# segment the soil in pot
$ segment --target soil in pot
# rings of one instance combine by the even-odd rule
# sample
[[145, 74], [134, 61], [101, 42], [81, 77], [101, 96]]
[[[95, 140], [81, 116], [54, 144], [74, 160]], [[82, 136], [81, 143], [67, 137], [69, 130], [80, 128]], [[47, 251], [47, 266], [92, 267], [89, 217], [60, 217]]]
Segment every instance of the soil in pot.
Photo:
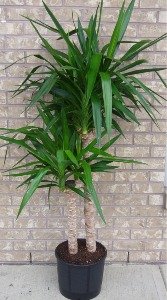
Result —
[[74, 255], [70, 255], [68, 249], [68, 241], [66, 241], [60, 244], [57, 248], [57, 253], [60, 259], [61, 259], [66, 262], [71, 264], [82, 265], [92, 264], [96, 263], [106, 256], [106, 251], [105, 247], [101, 244], [100, 243], [96, 243], [96, 251], [92, 253], [88, 252], [86, 248], [86, 240], [82, 239], [78, 239], [78, 253]]

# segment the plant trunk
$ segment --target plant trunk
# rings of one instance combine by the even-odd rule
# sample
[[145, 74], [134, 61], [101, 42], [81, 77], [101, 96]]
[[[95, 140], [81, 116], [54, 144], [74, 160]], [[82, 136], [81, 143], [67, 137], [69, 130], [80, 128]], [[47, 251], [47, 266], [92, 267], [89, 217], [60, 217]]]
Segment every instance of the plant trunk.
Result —
[[[95, 212], [94, 203], [85, 199], [84, 202], [84, 209], [85, 225], [86, 243], [86, 245], [88, 252], [95, 252], [96, 250], [96, 240], [95, 221]], [[83, 148], [87, 148], [85, 147], [93, 140], [94, 136], [93, 132], [91, 132], [87, 135], [82, 135], [82, 138]], [[85, 156], [85, 158], [90, 156], [88, 152]], [[88, 195], [89, 197], [89, 194]]]
[[76, 201], [77, 197], [75, 193], [74, 192], [70, 190], [66, 190], [66, 194], [68, 195], [67, 203], [68, 221], [68, 249], [70, 254], [76, 254], [78, 251], [77, 234], [77, 222], [76, 205]]

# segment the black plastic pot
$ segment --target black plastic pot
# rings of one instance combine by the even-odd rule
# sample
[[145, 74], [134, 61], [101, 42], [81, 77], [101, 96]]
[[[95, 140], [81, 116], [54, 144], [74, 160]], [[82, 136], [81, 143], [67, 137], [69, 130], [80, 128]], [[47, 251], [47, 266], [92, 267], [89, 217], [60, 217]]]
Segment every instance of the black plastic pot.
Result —
[[100, 294], [103, 276], [104, 264], [107, 253], [106, 248], [102, 245], [105, 251], [104, 257], [99, 261], [97, 263], [85, 265], [79, 265], [67, 263], [61, 259], [58, 255], [56, 247], [55, 253], [57, 260], [57, 267], [59, 286], [60, 293], [65, 297], [72, 300], [88, 300], [93, 298]]

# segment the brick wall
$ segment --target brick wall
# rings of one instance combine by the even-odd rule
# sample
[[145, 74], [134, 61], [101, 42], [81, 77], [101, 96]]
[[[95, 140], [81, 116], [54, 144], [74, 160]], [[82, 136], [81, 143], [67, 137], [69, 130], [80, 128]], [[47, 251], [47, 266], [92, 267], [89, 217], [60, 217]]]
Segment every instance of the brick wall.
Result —
[[[110, 174], [95, 175], [94, 178], [107, 222], [106, 227], [97, 216], [96, 226], [97, 230], [97, 239], [107, 246], [108, 252], [108, 261], [117, 262], [127, 261], [128, 253], [130, 262], [150, 262], [165, 261], [165, 232], [166, 220], [163, 199], [163, 192], [166, 120], [166, 106], [157, 107], [160, 112], [158, 116], [161, 132], [157, 129], [144, 113], [140, 114], [141, 126], [137, 127], [133, 124], [123, 124], [127, 139], [122, 138], [111, 150], [116, 155], [135, 158], [147, 163], [146, 165], [121, 165], [121, 168], [114, 173]], [[15, 190], [19, 182], [12, 178], [4, 177], [0, 172], [0, 262], [13, 263], [21, 262], [28, 263], [30, 259], [30, 251], [33, 262], [55, 262], [54, 251], [57, 244], [66, 238], [67, 229], [66, 202], [64, 195], [58, 194], [56, 190], [52, 192], [51, 201], [51, 211], [48, 207], [46, 191], [36, 193], [23, 212], [18, 221], [15, 220], [24, 189]], [[0, 11], [0, 68], [24, 56], [34, 53], [42, 52], [39, 39], [28, 22], [23, 19], [20, 15], [28, 15], [43, 20], [49, 20], [43, 8], [40, 0], [1, 0]], [[12, 98], [9, 92], [14, 86], [22, 81], [25, 73], [38, 62], [31, 57], [27, 57], [14, 66], [0, 73], [0, 127], [18, 127], [30, 122], [34, 115], [33, 109], [27, 113], [22, 111], [30, 96], [27, 94]], [[166, 31], [166, 11], [167, 4], [166, 0], [136, 0], [135, 9], [125, 38], [133, 40], [158, 37]], [[91, 14], [95, 9], [98, 1], [92, 0], [45, 0], [47, 4], [51, 6], [66, 29], [72, 28], [71, 15], [73, 9], [75, 18], [79, 15], [83, 22], [87, 22]], [[117, 0], [104, 0], [103, 20], [101, 29], [102, 43], [108, 40], [118, 13], [121, 1]], [[162, 41], [144, 53], [140, 54], [140, 58], [144, 57], [149, 58], [150, 62], [159, 66], [164, 66], [167, 58], [166, 51], [166, 42]], [[159, 93], [165, 94], [165, 90], [158, 78], [151, 74], [144, 77], [145, 82]], [[23, 151], [11, 146], [8, 153], [6, 167], [10, 167], [23, 155]], [[84, 236], [84, 226], [82, 200], [78, 200], [78, 219], [79, 237]], [[42, 29], [42, 33], [46, 35], [58, 49], [64, 49], [63, 41], [56, 41], [54, 36]], [[0, 170], [4, 169], [3, 164], [5, 149], [0, 147]], [[162, 73], [165, 79], [165, 72]]]

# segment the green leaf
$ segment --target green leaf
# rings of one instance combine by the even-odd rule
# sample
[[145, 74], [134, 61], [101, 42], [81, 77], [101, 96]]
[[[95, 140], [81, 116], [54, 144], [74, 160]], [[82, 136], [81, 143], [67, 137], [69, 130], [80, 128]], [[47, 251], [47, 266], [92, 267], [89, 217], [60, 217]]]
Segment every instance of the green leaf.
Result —
[[102, 83], [103, 97], [104, 102], [105, 116], [105, 121], [108, 135], [108, 139], [110, 139], [112, 124], [112, 88], [111, 79], [108, 73], [100, 72], [101, 79]]
[[132, 0], [129, 5], [124, 15], [122, 25], [120, 29], [120, 31], [118, 41], [121, 41], [125, 33], [130, 20], [133, 9], [134, 8], [135, 0]]
[[92, 94], [91, 101], [92, 99], [92, 107], [93, 113], [93, 117], [96, 133], [98, 147], [101, 147], [101, 129], [102, 125], [101, 108], [101, 101], [97, 94]]
[[86, 186], [90, 195], [91, 195], [97, 209], [101, 218], [102, 218], [103, 222], [106, 223], [104, 218], [102, 210], [94, 187], [92, 181], [91, 168], [89, 164], [84, 160], [83, 159], [82, 165], [84, 170], [85, 180]]
[[101, 62], [102, 58], [102, 54], [98, 53], [94, 54], [93, 53], [91, 60], [90, 67], [88, 71], [87, 77], [87, 81], [86, 96], [88, 102], [90, 98], [96, 81], [97, 75], [99, 71], [99, 69]]
[[124, 16], [124, 6], [125, 2], [124, 0], [119, 14], [119, 16], [116, 24], [111, 38], [110, 41], [108, 50], [107, 55], [108, 58], [112, 59], [115, 53], [116, 48], [119, 38], [121, 29]]
[[65, 150], [66, 155], [67, 155], [72, 162], [78, 167], [79, 167], [78, 161], [77, 160], [73, 153], [69, 150]]
[[39, 171], [37, 175], [32, 181], [24, 196], [22, 201], [18, 212], [17, 217], [18, 218], [23, 209], [33, 194], [36, 190], [42, 179], [46, 174], [48, 171], [48, 167], [45, 168]]
[[82, 48], [83, 53], [85, 53], [86, 49], [86, 42], [83, 29], [79, 18], [78, 19], [78, 28], [77, 33], [81, 48]]
[[41, 87], [35, 95], [31, 100], [30, 104], [28, 105], [28, 109], [30, 109], [34, 104], [40, 100], [42, 99], [40, 98], [47, 94], [49, 93], [49, 92], [52, 88], [56, 82], [57, 81], [56, 74], [54, 73], [49, 77], [47, 78], [41, 86]]

